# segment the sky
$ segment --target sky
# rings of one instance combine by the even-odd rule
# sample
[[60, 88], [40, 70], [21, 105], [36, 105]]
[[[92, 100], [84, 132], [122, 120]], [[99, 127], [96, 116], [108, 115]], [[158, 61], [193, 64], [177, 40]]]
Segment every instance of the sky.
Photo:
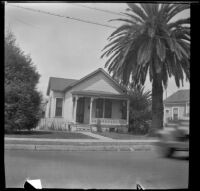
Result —
[[[112, 19], [121, 18], [120, 12], [125, 12], [128, 7], [125, 3], [5, 3], [5, 31], [8, 27], [13, 32], [17, 40], [17, 43], [26, 54], [29, 54], [41, 77], [38, 86], [38, 90], [42, 92], [45, 98], [49, 79], [51, 77], [69, 78], [74, 79], [79, 79], [99, 68], [103, 68], [107, 71], [104, 65], [107, 59], [101, 59], [102, 50], [108, 42], [107, 38], [115, 29], [113, 27], [118, 27], [123, 23], [119, 22], [108, 22]], [[68, 17], [111, 26], [111, 27], [102, 26], [56, 16], [28, 10], [14, 6], [18, 6], [48, 12], [52, 14], [57, 14]], [[163, 98], [165, 98], [178, 90], [174, 81], [174, 78], [170, 78], [168, 84], [167, 90], [163, 93]], [[188, 10], [179, 14], [176, 19], [187, 17], [190, 13]], [[151, 90], [151, 85], [148, 76], [145, 83], [145, 90]], [[189, 82], [184, 82], [184, 86], [182, 86], [178, 89], [189, 89], [190, 85]], [[105, 11], [96, 10], [98, 9], [104, 10]]]

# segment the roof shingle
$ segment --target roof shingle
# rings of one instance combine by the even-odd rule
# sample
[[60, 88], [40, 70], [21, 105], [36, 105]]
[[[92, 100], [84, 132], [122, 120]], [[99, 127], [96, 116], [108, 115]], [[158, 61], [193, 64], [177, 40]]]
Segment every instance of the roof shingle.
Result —
[[173, 103], [177, 102], [176, 103], [189, 101], [190, 99], [189, 89], [184, 89], [186, 90], [180, 90], [176, 92], [164, 100], [164, 103]]
[[50, 77], [50, 78], [47, 91], [47, 95], [49, 95], [49, 93], [50, 89], [56, 91], [64, 91], [65, 89], [66, 88], [71, 85], [75, 82], [79, 80], [73, 79], [58, 78], [56, 77]]

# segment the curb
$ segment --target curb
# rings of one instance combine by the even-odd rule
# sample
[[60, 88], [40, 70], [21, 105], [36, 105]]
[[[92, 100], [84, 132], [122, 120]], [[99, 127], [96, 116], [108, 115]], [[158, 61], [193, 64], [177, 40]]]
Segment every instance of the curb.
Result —
[[130, 145], [118, 146], [120, 145], [108, 146], [110, 145], [105, 146], [101, 145], [102, 146], [81, 146], [63, 145], [34, 145], [16, 144], [5, 144], [5, 150], [26, 150], [45, 151], [130, 151], [128, 152], [137, 151], [146, 151], [155, 150], [155, 145]]

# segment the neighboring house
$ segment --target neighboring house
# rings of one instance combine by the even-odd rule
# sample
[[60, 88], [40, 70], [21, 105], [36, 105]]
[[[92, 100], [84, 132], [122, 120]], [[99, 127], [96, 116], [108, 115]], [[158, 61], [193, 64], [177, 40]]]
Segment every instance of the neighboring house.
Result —
[[[45, 117], [51, 119], [59, 119], [69, 124], [74, 124], [93, 126], [98, 123], [101, 123], [101, 125], [108, 128], [117, 126], [122, 127], [126, 129], [129, 121], [129, 100], [125, 89], [120, 86], [116, 81], [112, 79], [110, 75], [100, 68], [95, 71], [84, 77], [79, 80], [50, 77], [48, 85], [47, 94], [50, 97], [47, 104]], [[75, 127], [77, 126], [71, 125]]]
[[185, 120], [189, 120], [190, 104], [190, 99], [189, 90], [179, 90], [164, 100], [164, 122], [165, 124], [169, 122], [170, 121]]

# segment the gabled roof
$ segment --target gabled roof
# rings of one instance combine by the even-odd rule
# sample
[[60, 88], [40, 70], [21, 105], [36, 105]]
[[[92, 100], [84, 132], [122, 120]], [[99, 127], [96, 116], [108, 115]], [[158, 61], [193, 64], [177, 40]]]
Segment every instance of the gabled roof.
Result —
[[100, 72], [104, 74], [108, 79], [112, 81], [116, 88], [117, 87], [121, 92], [125, 93], [126, 91], [127, 90], [123, 87], [115, 80], [106, 72], [101, 68], [98, 68], [98, 69], [84, 77], [77, 81], [76, 81], [70, 85], [71, 86], [66, 87], [65, 91], [66, 91], [75, 86], [88, 79], [94, 76], [95, 75]]
[[71, 79], [60, 78], [54, 77], [50, 77], [47, 90], [47, 95], [49, 95], [50, 91], [50, 89], [56, 91], [63, 91], [70, 85], [76, 81], [77, 81], [79, 80]]
[[127, 90], [123, 87], [116, 81], [107, 73], [101, 68], [98, 69], [84, 77], [79, 80], [72, 79], [68, 79], [60, 78], [50, 77], [50, 78], [47, 91], [47, 95], [49, 95], [50, 89], [56, 91], [66, 91], [79, 84], [88, 79], [89, 79], [95, 75], [100, 72], [103, 73], [104, 76], [113, 82], [113, 84], [117, 89], [121, 91], [121, 93], [125, 93], [126, 91]]
[[186, 90], [180, 90], [176, 92], [164, 100], [164, 103], [177, 103], [189, 101], [190, 99], [189, 89], [184, 89]]

